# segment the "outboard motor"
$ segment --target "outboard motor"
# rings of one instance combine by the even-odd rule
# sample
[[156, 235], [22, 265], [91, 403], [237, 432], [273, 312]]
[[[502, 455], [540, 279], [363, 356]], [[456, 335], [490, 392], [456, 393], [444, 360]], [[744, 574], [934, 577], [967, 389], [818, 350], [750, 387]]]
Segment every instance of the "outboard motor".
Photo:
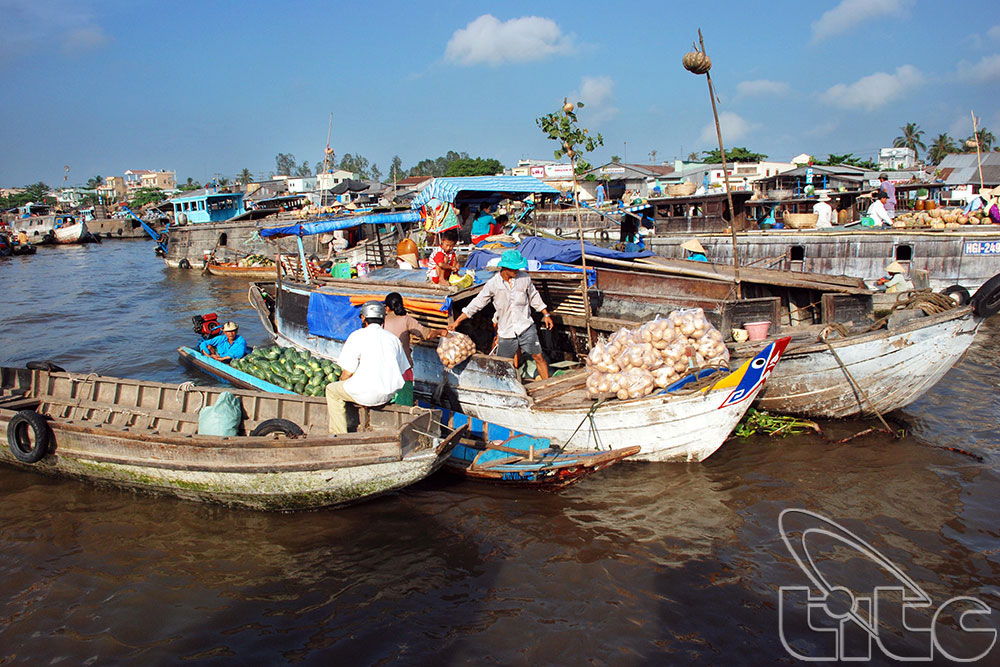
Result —
[[208, 339], [222, 334], [222, 326], [218, 321], [217, 313], [208, 313], [210, 314], [192, 316], [193, 331], [204, 339]]

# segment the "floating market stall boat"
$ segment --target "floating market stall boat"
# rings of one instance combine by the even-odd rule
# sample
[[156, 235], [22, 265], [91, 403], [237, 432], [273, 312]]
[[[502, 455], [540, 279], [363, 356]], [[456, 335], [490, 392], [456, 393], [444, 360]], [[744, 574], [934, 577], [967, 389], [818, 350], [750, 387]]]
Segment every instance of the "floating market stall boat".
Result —
[[461, 433], [439, 429], [440, 414], [432, 410], [388, 406], [377, 409], [359, 408], [357, 432], [341, 435], [328, 434], [325, 399], [303, 396], [234, 390], [243, 410], [242, 435], [229, 437], [198, 435], [200, 409], [217, 402], [224, 390], [64, 372], [2, 367], [0, 371], [0, 426], [7, 434], [9, 448], [0, 449], [0, 461], [35, 471], [198, 500], [264, 510], [292, 510], [339, 506], [403, 488], [428, 476], [443, 464]]
[[275, 264], [253, 266], [241, 265], [236, 262], [220, 262], [210, 261], [204, 269], [211, 275], [217, 276], [237, 278], [241, 278], [249, 280], [258, 280], [274, 278], [276, 270]]

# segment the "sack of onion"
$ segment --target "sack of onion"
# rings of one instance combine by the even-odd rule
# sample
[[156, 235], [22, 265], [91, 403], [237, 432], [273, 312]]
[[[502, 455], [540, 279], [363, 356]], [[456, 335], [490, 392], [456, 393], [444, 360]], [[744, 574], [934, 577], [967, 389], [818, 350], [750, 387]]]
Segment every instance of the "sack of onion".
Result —
[[443, 364], [447, 368], [452, 368], [474, 354], [476, 350], [473, 340], [467, 335], [457, 332], [451, 332], [441, 338], [437, 347], [437, 353]]
[[723, 341], [723, 336], [706, 318], [701, 308], [673, 311], [667, 318], [657, 318], [636, 329], [621, 328], [606, 341], [596, 343], [586, 359], [589, 372], [586, 385], [590, 397], [615, 396], [622, 400], [641, 397], [668, 386], [690, 373], [706, 366], [723, 364], [729, 360], [729, 353]]

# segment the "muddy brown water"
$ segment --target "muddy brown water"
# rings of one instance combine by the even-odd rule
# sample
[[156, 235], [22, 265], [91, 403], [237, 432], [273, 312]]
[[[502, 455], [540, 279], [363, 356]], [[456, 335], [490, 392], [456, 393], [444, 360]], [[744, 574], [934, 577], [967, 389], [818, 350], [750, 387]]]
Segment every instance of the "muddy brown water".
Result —
[[[823, 657], [830, 643], [806, 626], [804, 602], [781, 607], [782, 588], [811, 584], [782, 541], [777, 522], [782, 509], [801, 508], [833, 520], [876, 548], [933, 601], [917, 613], [914, 627], [929, 627], [933, 612], [954, 595], [977, 597], [995, 611], [972, 619], [972, 627], [995, 629], [1000, 611], [1000, 476], [1000, 362], [999, 321], [984, 323], [970, 352], [925, 398], [892, 416], [907, 428], [901, 441], [877, 435], [838, 445], [816, 435], [732, 441], [704, 464], [635, 464], [618, 466], [557, 494], [498, 488], [439, 475], [399, 493], [342, 510], [289, 514], [253, 513], [53, 479], [0, 465], [0, 664], [215, 663], [276, 664], [645, 664], [793, 664], [786, 647]], [[240, 282], [201, 278], [196, 272], [166, 269], [145, 241], [108, 241], [101, 245], [42, 249], [33, 257], [0, 260], [0, 364], [15, 365], [48, 358], [69, 369], [166, 381], [210, 381], [178, 364], [176, 346], [193, 343], [190, 315], [214, 311], [237, 320], [252, 345], [266, 340]], [[843, 586], [861, 598], [892, 577], [843, 544], [810, 545], [831, 586]], [[927, 650], [927, 635], [890, 628], [882, 641], [915, 655]], [[974, 645], [944, 614], [935, 636], [954, 653]], [[835, 440], [873, 425], [869, 421], [823, 423], [827, 435]], [[998, 664], [996, 646], [983, 663]], [[958, 447], [983, 461], [941, 448]], [[872, 657], [887, 660], [876, 644]]]

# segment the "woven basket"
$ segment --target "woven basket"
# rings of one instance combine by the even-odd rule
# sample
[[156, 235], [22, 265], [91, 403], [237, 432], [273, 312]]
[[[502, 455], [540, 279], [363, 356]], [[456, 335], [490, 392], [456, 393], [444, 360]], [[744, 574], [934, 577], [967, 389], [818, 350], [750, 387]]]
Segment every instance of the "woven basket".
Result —
[[695, 184], [689, 183], [682, 183], [680, 184], [672, 184], [666, 186], [666, 195], [676, 197], [690, 196], [696, 191], [697, 187]]
[[796, 229], [815, 228], [818, 220], [818, 214], [810, 213], [785, 213], [783, 217], [783, 221], [786, 226]]

